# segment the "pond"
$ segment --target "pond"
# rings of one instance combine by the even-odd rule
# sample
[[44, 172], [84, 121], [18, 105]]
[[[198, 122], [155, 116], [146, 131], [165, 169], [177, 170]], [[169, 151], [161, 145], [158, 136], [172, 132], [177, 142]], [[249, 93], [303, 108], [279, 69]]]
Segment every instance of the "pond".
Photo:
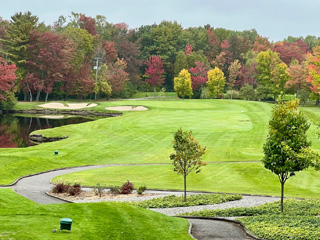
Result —
[[34, 117], [29, 117], [17, 116], [9, 114], [0, 115], [0, 148], [21, 148], [36, 145], [29, 140], [29, 134], [35, 130], [51, 128], [72, 124], [82, 123], [85, 122], [93, 120], [91, 119], [80, 117], [70, 117], [59, 119], [44, 118]]

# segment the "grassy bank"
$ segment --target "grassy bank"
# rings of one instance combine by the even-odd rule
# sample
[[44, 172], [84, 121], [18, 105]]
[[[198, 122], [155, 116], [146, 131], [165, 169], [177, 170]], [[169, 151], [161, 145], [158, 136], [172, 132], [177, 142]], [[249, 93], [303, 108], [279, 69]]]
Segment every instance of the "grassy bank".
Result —
[[[119, 203], [102, 203], [80, 204], [57, 204], [43, 205], [37, 204], [15, 193], [10, 189], [0, 189], [0, 207], [1, 205], [0, 218], [1, 225], [0, 232], [0, 239], [39, 239], [43, 240], [48, 239], [124, 239], [132, 240], [149, 239], [192, 239], [188, 234], [189, 223], [184, 219], [169, 217], [161, 214], [137, 207]], [[52, 229], [60, 229], [60, 219], [68, 217], [73, 220], [71, 233], [67, 231], [52, 233]]]

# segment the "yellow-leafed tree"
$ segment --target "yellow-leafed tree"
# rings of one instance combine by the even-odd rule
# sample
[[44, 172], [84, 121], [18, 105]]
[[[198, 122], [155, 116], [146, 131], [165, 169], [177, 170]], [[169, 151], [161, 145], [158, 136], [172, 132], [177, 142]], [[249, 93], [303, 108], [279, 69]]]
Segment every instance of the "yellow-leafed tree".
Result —
[[210, 92], [213, 98], [215, 98], [219, 96], [223, 92], [226, 82], [226, 80], [224, 74], [219, 68], [216, 67], [212, 70], [208, 71], [208, 79], [207, 84]]
[[184, 70], [181, 70], [178, 76], [174, 78], [174, 90], [177, 92], [178, 96], [183, 97], [181, 98], [189, 97], [189, 99], [193, 95], [191, 83], [191, 74], [186, 69], [182, 69]]

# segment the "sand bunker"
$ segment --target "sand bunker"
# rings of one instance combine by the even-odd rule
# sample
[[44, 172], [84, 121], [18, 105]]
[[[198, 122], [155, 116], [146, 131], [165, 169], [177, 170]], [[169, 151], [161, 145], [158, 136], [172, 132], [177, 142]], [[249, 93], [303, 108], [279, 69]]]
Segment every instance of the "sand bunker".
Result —
[[105, 109], [109, 110], [124, 111], [144, 111], [149, 110], [146, 107], [142, 106], [132, 107], [134, 106], [117, 106], [115, 107], [108, 107]]
[[43, 115], [38, 117], [41, 117], [39, 118], [53, 119], [60, 119], [64, 118], [64, 115]]
[[67, 106], [61, 103], [46, 103], [38, 106], [45, 108], [60, 109], [76, 109], [89, 108], [97, 106], [97, 104], [93, 103], [90, 104], [86, 103], [72, 103], [66, 104]]

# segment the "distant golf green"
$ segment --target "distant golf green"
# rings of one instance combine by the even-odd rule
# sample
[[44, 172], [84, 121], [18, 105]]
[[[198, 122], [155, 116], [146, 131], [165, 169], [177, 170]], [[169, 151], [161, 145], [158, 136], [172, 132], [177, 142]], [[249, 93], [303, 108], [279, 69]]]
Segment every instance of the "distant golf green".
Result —
[[[125, 239], [129, 240], [152, 239], [192, 239], [188, 234], [189, 223], [185, 219], [169, 217], [152, 211], [137, 207], [119, 203], [101, 203], [79, 204], [57, 204], [41, 205], [33, 202], [17, 194], [12, 189], [0, 189], [0, 220], [1, 224], [0, 233], [0, 239], [22, 239], [26, 240], [37, 239], [91, 239]], [[61, 218], [72, 218], [71, 232], [65, 230], [61, 232], [59, 232]], [[53, 229], [58, 230], [53, 233]]]

